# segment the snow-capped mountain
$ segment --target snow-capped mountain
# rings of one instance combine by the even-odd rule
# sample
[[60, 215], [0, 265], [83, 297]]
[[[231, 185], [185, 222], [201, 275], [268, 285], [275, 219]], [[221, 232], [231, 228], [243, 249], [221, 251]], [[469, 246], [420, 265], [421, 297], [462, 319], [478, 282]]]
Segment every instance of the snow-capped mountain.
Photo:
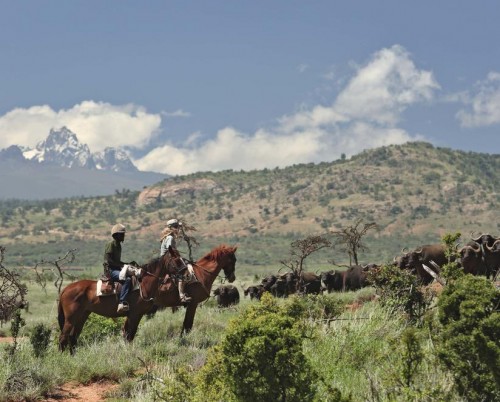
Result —
[[79, 142], [75, 133], [63, 126], [61, 129], [57, 130], [52, 129], [46, 139], [42, 141], [33, 149], [28, 149], [23, 152], [25, 159], [42, 163], [48, 163], [70, 168], [78, 167], [119, 172], [120, 171], [137, 171], [137, 169], [123, 149], [106, 148], [104, 152], [92, 153], [87, 145]]
[[111, 170], [116, 172], [123, 171], [133, 171], [138, 169], [133, 164], [129, 158], [125, 151], [120, 148], [112, 148], [108, 147], [102, 152], [98, 152], [94, 154], [94, 160], [97, 169], [106, 170]]
[[61, 198], [80, 196], [88, 196], [111, 195], [124, 189], [137, 190], [165, 179], [166, 175], [153, 172], [143, 172], [138, 170], [123, 149], [117, 148], [107, 148], [101, 152], [92, 153], [87, 145], [79, 142], [75, 133], [64, 127], [58, 130], [51, 130], [47, 138], [39, 143], [35, 148], [30, 148], [20, 145], [13, 145], [5, 149], [0, 149], [0, 199], [38, 199]]

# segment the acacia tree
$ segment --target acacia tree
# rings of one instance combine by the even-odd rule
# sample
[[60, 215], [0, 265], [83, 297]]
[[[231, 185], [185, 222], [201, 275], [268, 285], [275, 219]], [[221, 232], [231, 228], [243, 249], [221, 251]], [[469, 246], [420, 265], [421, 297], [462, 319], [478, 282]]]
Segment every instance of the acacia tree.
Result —
[[344, 228], [338, 231], [332, 231], [331, 234], [335, 237], [334, 246], [338, 245], [342, 247], [344, 251], [348, 253], [349, 257], [349, 265], [352, 265], [353, 260], [355, 265], [359, 265], [358, 256], [358, 252], [361, 250], [367, 250], [367, 247], [362, 242], [362, 238], [366, 235], [369, 230], [376, 229], [378, 225], [374, 222], [368, 223], [362, 223], [362, 219], [358, 219], [353, 225]]
[[27, 287], [20, 282], [20, 275], [16, 272], [11, 271], [4, 266], [3, 263], [5, 250], [4, 246], [0, 246], [0, 320], [4, 322], [10, 319], [17, 309], [25, 307], [26, 303], [25, 297], [27, 293]]
[[281, 263], [288, 268], [298, 276], [302, 273], [305, 259], [312, 254], [324, 248], [331, 246], [331, 242], [323, 236], [319, 235], [312, 235], [304, 239], [296, 240], [291, 243], [291, 252], [290, 250], [291, 258], [288, 260], [282, 260]]
[[319, 235], [313, 235], [303, 239], [297, 240], [291, 243], [291, 258], [287, 260], [282, 260], [281, 263], [286, 267], [291, 270], [295, 279], [294, 284], [295, 290], [300, 289], [303, 285], [303, 279], [302, 275], [305, 259], [312, 254], [324, 248], [331, 247], [331, 242], [326, 237]]
[[55, 277], [54, 285], [58, 290], [58, 294], [60, 294], [64, 279], [65, 276], [72, 280], [76, 278], [66, 272], [65, 265], [70, 264], [75, 260], [77, 249], [71, 249], [62, 257], [60, 257], [53, 261], [42, 260], [36, 263], [34, 267], [35, 274], [37, 278], [37, 282], [44, 290], [46, 285], [46, 279], [43, 273], [49, 271], [53, 273]]

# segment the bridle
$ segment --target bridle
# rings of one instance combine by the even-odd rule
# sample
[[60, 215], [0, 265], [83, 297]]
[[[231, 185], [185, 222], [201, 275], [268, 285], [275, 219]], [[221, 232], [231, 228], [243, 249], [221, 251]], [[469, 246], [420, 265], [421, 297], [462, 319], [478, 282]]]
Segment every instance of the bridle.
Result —
[[[217, 277], [221, 277], [220, 272], [216, 273], [213, 272], [208, 270], [204, 267], [194, 262], [190, 261], [189, 260], [189, 265], [190, 263], [193, 267], [195, 266], [199, 268], [206, 273], [211, 276]], [[227, 273], [225, 268], [224, 267], [221, 271], [225, 272], [224, 273], [224, 278], [223, 276], [222, 281], [224, 284], [225, 280], [228, 280], [232, 273], [233, 275], [234, 273], [236, 261], [235, 257], [233, 255], [234, 261], [233, 268], [231, 272]]]

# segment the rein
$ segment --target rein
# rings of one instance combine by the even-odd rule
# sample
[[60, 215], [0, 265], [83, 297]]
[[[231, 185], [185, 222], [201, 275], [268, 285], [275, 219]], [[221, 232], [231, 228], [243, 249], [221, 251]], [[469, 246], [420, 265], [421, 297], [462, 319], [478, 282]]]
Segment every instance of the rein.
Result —
[[[159, 280], [158, 287], [158, 289], [164, 284], [166, 283], [166, 279], [169, 274], [168, 272], [168, 268], [166, 273], [163, 278], [157, 275], [147, 271], [143, 268], [141, 266], [142, 276], [147, 276], [145, 275], [151, 276]], [[145, 299], [143, 296], [143, 292], [141, 284], [139, 286], [140, 296], [143, 300], [148, 301], [153, 301], [154, 297], [148, 298], [150, 299]], [[174, 258], [170, 257], [166, 265], [168, 267], [168, 266], [173, 259]], [[185, 261], [181, 258], [181, 262], [182, 260], [185, 266]]]
[[220, 271], [216, 274], [208, 270], [202, 266], [193, 262], [189, 262], [190, 264], [199, 268], [208, 274], [216, 277], [220, 276]]

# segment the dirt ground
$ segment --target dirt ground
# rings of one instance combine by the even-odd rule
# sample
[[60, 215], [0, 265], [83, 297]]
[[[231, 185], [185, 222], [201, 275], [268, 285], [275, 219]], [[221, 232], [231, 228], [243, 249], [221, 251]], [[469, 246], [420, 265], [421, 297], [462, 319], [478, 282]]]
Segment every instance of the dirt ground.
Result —
[[[53, 402], [98, 402], [106, 400], [105, 396], [109, 391], [118, 386], [115, 382], [103, 381], [101, 382], [97, 382], [86, 385], [75, 383], [69, 383], [58, 387], [48, 399], [44, 399], [44, 401]], [[13, 337], [0, 337], [0, 343], [10, 343], [13, 341]]]
[[44, 399], [44, 401], [53, 402], [96, 402], [105, 401], [107, 393], [114, 388], [118, 386], [116, 383], [104, 381], [102, 382], [96, 382], [88, 385], [84, 385], [75, 383], [69, 383], [58, 387], [52, 395], [48, 399]]

